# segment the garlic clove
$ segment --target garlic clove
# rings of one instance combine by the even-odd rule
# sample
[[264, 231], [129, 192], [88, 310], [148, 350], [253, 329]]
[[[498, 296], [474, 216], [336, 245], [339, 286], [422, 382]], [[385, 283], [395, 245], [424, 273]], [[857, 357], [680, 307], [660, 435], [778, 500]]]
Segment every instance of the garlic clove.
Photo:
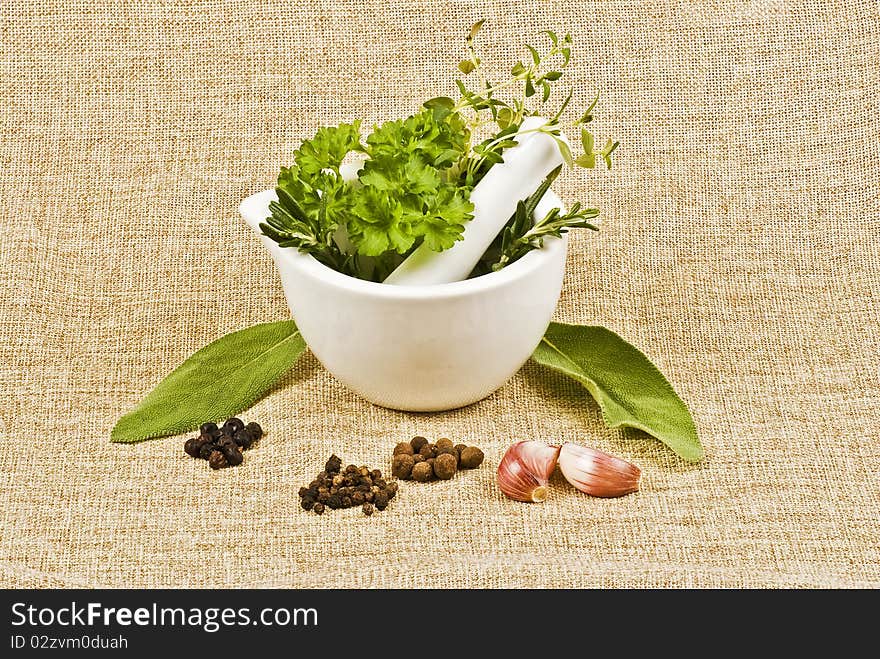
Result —
[[549, 446], [539, 441], [522, 441], [510, 446], [498, 467], [497, 480], [499, 487], [506, 496], [515, 500], [527, 502], [541, 502], [546, 499], [548, 480], [556, 465], [560, 450], [559, 446]]
[[561, 449], [558, 462], [563, 475], [571, 484], [581, 491], [596, 497], [619, 497], [639, 490], [641, 471], [637, 466], [622, 459], [592, 448], [566, 442]]

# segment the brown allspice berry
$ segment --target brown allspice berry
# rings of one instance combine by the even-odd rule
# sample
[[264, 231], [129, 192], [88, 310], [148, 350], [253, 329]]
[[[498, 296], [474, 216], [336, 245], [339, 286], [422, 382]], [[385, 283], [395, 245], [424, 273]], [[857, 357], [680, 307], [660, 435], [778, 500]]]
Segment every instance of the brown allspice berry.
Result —
[[453, 444], [451, 440], [447, 438], [441, 438], [436, 441], [435, 445], [435, 449], [439, 452], [442, 448], [444, 450], [446, 449], [453, 450]]
[[460, 457], [459, 466], [463, 469], [472, 469], [478, 467], [482, 462], [484, 458], [483, 452], [477, 447], [470, 446], [463, 449]]
[[433, 477], [433, 466], [426, 461], [425, 462], [421, 462], [415, 465], [412, 470], [412, 478], [419, 482], [429, 482]]
[[443, 453], [434, 460], [433, 466], [433, 470], [436, 477], [443, 480], [447, 480], [453, 478], [457, 470], [457, 461], [454, 455], [449, 453]]
[[414, 464], [417, 464], [424, 461], [426, 459], [420, 454], [418, 453], [413, 456]]
[[210, 455], [208, 459], [210, 467], [215, 470], [219, 470], [220, 469], [228, 466], [228, 462], [222, 452], [218, 450], [214, 450]]
[[403, 480], [407, 480], [411, 477], [411, 473], [415, 464], [414, 458], [412, 455], [404, 454], [397, 454], [392, 459], [392, 475]]
[[399, 442], [395, 447], [393, 451], [393, 455], [404, 454], [413, 455], [415, 452], [411, 443], [407, 442]]
[[436, 454], [434, 449], [430, 444], [426, 444], [419, 450], [419, 454], [425, 459], [434, 458]]
[[463, 444], [458, 444], [454, 446], [454, 450], [458, 459], [460, 460], [461, 451], [468, 447], [467, 446]]
[[414, 453], [418, 453], [422, 447], [428, 444], [428, 440], [424, 437], [420, 436], [415, 436], [410, 442]]

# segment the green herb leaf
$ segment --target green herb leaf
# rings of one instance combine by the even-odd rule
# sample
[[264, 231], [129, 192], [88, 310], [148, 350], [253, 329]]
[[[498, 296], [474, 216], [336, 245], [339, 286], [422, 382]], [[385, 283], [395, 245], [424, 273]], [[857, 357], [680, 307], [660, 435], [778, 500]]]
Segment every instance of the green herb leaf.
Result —
[[225, 335], [194, 353], [150, 392], [136, 408], [122, 417], [111, 431], [111, 441], [128, 443], [194, 430], [203, 422], [222, 420], [247, 409], [267, 392], [296, 361], [307, 346], [292, 320], [257, 325]]
[[547, 34], [554, 46], [559, 44], [558, 43], [558, 37], [555, 32], [554, 32], [550, 30], [543, 30], [539, 33], [543, 34]]
[[526, 44], [526, 48], [528, 49], [531, 54], [534, 64], [536, 65], [540, 64], [541, 59], [539, 54], [533, 46]]
[[598, 93], [578, 122], [580, 124], [585, 123], [589, 123], [593, 118], [592, 113], [599, 99]]
[[576, 164], [582, 167], [591, 169], [595, 167], [595, 154], [591, 153], [584, 153], [575, 160]]
[[586, 154], [592, 154], [594, 145], [594, 136], [585, 128], [581, 128], [581, 140], [583, 148]]
[[690, 412], [668, 381], [643, 353], [613, 332], [603, 327], [571, 325], [552, 323], [532, 357], [539, 363], [558, 371], [580, 382], [596, 400], [609, 427], [630, 427], [639, 429], [657, 438], [684, 459], [693, 462], [700, 461], [705, 456]]
[[568, 144], [564, 139], [560, 138], [556, 138], [557, 145], [565, 162], [568, 166], [572, 166], [574, 162], [571, 150]]
[[458, 65], [458, 69], [464, 74], [466, 75], [474, 71], [476, 67], [471, 60], [462, 60]]
[[550, 85], [546, 80], [541, 81], [542, 89], [542, 102], [546, 103], [549, 98], [551, 94], [551, 90]]
[[474, 24], [471, 28], [467, 40], [472, 41], [477, 35], [481, 29], [486, 20], [487, 19], [481, 19]]

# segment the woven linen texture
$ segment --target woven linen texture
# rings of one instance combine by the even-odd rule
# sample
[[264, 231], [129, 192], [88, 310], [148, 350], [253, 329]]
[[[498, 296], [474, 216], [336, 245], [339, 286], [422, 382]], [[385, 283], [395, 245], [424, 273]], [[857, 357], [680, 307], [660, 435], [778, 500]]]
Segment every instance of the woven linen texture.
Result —
[[[353, 2], [7, 0], [0, 4], [0, 435], [0, 586], [282, 587], [880, 587], [880, 379], [878, 373], [880, 310], [880, 21], [875, 0], [714, 2], [521, 2], [396, 0]], [[342, 387], [310, 355], [302, 359], [274, 392], [243, 415], [271, 432], [240, 468], [217, 472], [183, 454], [181, 437], [120, 446], [108, 442], [112, 424], [190, 353], [228, 331], [289, 316], [272, 261], [235, 211], [242, 197], [270, 186], [299, 143], [322, 125], [363, 118], [367, 124], [407, 115], [428, 97], [451, 93], [468, 26], [485, 16], [484, 59], [507, 66], [527, 55], [520, 45], [544, 27], [571, 32], [577, 45], [568, 78], [582, 109], [601, 90], [595, 131], [621, 140], [614, 171], [568, 172], [557, 188], [564, 198], [602, 207], [602, 231], [574, 234], [557, 320], [609, 326], [650, 355], [691, 407], [708, 456], [702, 465], [687, 465], [650, 437], [605, 429], [598, 410], [579, 386], [531, 364], [492, 397], [467, 408], [443, 414], [409, 414], [373, 407]], [[477, 444], [488, 454], [484, 468], [429, 487], [407, 484], [388, 510], [366, 519], [357, 509], [318, 516], [299, 510], [297, 492], [335, 451], [347, 462], [387, 467], [392, 445], [415, 434]], [[628, 458], [644, 470], [643, 491], [618, 500], [590, 499], [556, 479], [546, 504], [508, 502], [494, 486], [495, 468], [507, 445], [518, 439], [583, 442]]]

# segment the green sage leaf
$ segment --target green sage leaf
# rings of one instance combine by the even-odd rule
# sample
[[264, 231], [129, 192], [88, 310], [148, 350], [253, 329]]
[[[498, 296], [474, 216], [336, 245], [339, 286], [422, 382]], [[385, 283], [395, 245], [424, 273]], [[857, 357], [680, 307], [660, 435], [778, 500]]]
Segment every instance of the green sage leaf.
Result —
[[689, 410], [665, 377], [643, 353], [610, 330], [597, 326], [585, 326], [552, 323], [532, 357], [539, 363], [558, 371], [580, 382], [596, 400], [609, 427], [630, 427], [639, 429], [660, 440], [681, 457], [692, 462], [700, 461], [704, 454]]
[[197, 351], [156, 386], [136, 408], [122, 417], [111, 431], [111, 441], [128, 443], [194, 430], [203, 422], [223, 420], [248, 408], [266, 393], [297, 360], [307, 346], [292, 320], [257, 325], [225, 335]]

